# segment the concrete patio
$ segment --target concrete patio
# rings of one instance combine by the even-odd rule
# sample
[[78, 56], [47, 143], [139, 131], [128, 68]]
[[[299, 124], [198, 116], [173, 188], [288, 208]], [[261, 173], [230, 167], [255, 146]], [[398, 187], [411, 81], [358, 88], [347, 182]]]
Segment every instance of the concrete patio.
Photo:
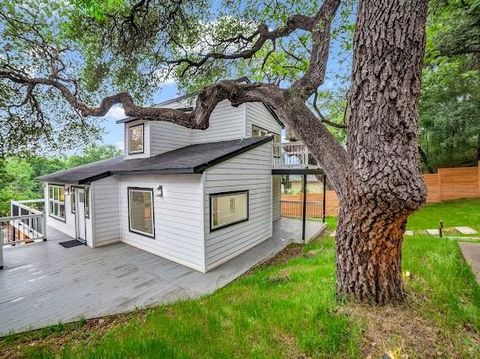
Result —
[[[273, 237], [217, 268], [205, 274], [136, 248], [123, 243], [92, 249], [83, 245], [66, 249], [57, 243], [71, 239], [50, 227], [48, 231], [48, 241], [19, 247], [4, 248], [5, 269], [0, 271], [0, 335], [34, 329], [61, 322], [65, 323], [82, 318], [91, 318], [129, 311], [136, 309], [189, 298], [195, 298], [211, 293], [232, 281], [259, 263], [273, 256], [301, 235], [301, 220], [283, 218], [275, 222]], [[306, 228], [307, 238], [318, 234], [324, 227], [323, 223], [308, 221]]]

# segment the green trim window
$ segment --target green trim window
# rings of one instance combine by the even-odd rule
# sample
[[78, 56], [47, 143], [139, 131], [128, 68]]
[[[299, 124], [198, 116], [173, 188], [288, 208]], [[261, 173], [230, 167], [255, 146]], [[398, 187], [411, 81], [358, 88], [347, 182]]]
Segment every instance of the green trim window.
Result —
[[60, 185], [48, 184], [48, 189], [49, 214], [49, 215], [54, 218], [65, 221], [65, 189], [64, 185]]
[[212, 231], [242, 222], [247, 221], [249, 217], [249, 191], [236, 191], [234, 192], [228, 192], [213, 194], [210, 195], [210, 230]]

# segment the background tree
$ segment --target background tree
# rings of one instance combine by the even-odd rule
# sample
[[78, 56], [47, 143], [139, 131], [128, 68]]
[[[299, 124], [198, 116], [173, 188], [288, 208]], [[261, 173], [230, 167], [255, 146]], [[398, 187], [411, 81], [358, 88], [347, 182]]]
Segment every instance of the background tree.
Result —
[[17, 200], [38, 199], [44, 197], [42, 183], [35, 179], [39, 176], [97, 161], [118, 156], [122, 153], [112, 145], [89, 145], [81, 154], [66, 156], [43, 156], [33, 155], [24, 157], [12, 156], [0, 161], [0, 216], [5, 216], [9, 214], [11, 200]]
[[480, 0], [456, 0], [450, 1], [432, 0], [430, 4], [429, 17], [427, 27], [427, 47], [425, 65], [423, 72], [422, 90], [420, 112], [421, 125], [420, 139], [422, 148], [425, 154], [425, 165], [432, 170], [439, 167], [473, 165], [480, 159]]
[[[0, 63], [0, 78], [4, 91], [1, 99], [7, 108], [5, 118], [19, 128], [23, 126], [23, 116], [30, 115], [38, 119], [31, 124], [43, 123], [42, 130], [50, 124], [45, 106], [56, 110], [61, 98], [69, 104], [73, 113], [69, 123], [84, 125], [83, 118], [104, 116], [113, 104], [121, 104], [128, 116], [143, 119], [169, 121], [189, 128], [204, 129], [208, 127], [210, 114], [220, 101], [229, 100], [234, 107], [247, 102], [262, 102], [272, 107], [287, 126], [309, 149], [326, 173], [340, 200], [340, 212], [336, 239], [337, 291], [339, 296], [350, 296], [360, 301], [384, 304], [402, 301], [404, 297], [401, 268], [401, 248], [407, 217], [425, 201], [425, 189], [419, 163], [418, 144], [418, 105], [425, 40], [426, 0], [359, 1], [354, 36], [351, 80], [345, 122], [347, 132], [345, 149], [326, 127], [325, 117], [314, 112], [308, 104], [325, 80], [331, 37], [343, 25], [334, 21], [341, 4], [341, 0], [268, 2], [248, 1], [242, 5], [226, 2], [226, 8], [203, 1], [120, 1], [76, 0], [69, 6], [62, 2], [36, 7], [28, 0], [15, 5], [2, 4], [2, 49], [5, 54]], [[186, 87], [201, 87], [192, 112], [141, 105], [145, 94], [168, 76], [173, 76]], [[267, 62], [284, 56], [296, 71], [287, 71], [282, 75], [263, 73], [262, 82], [248, 84], [226, 80], [213, 83], [216, 79], [247, 72], [251, 69], [265, 70]], [[109, 96], [103, 94], [121, 91]]]

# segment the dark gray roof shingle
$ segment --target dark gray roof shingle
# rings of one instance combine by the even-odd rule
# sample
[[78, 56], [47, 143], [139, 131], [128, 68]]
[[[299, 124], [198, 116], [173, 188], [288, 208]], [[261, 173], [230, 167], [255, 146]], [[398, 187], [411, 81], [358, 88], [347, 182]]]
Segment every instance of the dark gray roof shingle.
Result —
[[108, 160], [104, 160], [39, 177], [40, 181], [79, 184], [84, 184], [116, 174], [186, 174], [201, 173], [207, 168], [229, 159], [265, 143], [271, 141], [271, 137], [259, 137], [243, 139], [191, 145], [148, 158], [136, 159], [124, 159], [123, 156]]

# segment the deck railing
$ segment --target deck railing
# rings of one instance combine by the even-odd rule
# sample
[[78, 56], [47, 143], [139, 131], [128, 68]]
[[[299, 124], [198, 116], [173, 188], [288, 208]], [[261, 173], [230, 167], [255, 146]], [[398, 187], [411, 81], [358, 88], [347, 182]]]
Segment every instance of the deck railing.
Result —
[[305, 145], [301, 142], [287, 142], [283, 143], [274, 143], [273, 146], [274, 168], [287, 168], [291, 169], [302, 168], [308, 168], [316, 167], [317, 165], [316, 161], [315, 161]]
[[44, 211], [44, 200], [29, 200], [27, 201], [11, 201], [11, 216], [5, 217], [0, 217], [0, 269], [3, 269], [3, 247], [8, 246], [13, 247], [34, 242], [46, 240], [46, 217]]

